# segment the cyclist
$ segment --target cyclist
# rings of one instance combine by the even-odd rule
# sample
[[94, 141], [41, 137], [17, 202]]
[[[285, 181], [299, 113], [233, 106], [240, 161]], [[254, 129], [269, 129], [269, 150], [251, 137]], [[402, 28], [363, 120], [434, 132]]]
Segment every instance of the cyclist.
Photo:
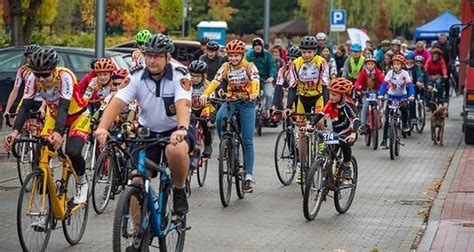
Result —
[[[288, 62], [287, 64], [283, 66], [278, 70], [276, 83], [274, 92], [272, 105], [272, 109], [275, 110], [277, 107], [281, 109], [280, 107], [282, 103], [283, 93], [283, 88], [288, 88], [288, 84], [287, 79], [289, 73], [294, 66], [294, 65], [293, 61], [297, 58], [301, 56], [301, 52], [299, 48], [297, 47], [292, 47], [287, 50], [287, 56]], [[292, 107], [293, 105], [289, 106]]]
[[97, 59], [93, 59], [91, 62], [90, 68], [91, 70], [78, 82], [78, 86], [80, 90], [81, 94], [85, 93], [87, 87], [91, 80], [97, 76], [95, 70], [94, 71], [95, 65], [95, 63], [99, 60]]
[[[429, 100], [434, 102], [436, 99], [438, 103], [444, 101], [444, 90], [445, 92], [444, 82], [443, 78], [448, 78], [448, 74], [446, 64], [442, 56], [443, 53], [441, 49], [437, 48], [433, 48], [431, 51], [432, 57], [426, 61], [424, 66], [426, 71], [428, 75], [429, 80], [427, 84], [428, 86], [428, 90], [427, 94], [430, 98]], [[436, 93], [436, 97], [432, 97], [432, 93], [434, 90]]]
[[327, 87], [330, 93], [330, 99], [323, 110], [313, 119], [310, 125], [315, 125], [322, 119], [327, 116], [332, 121], [333, 131], [339, 134], [340, 138], [346, 141], [339, 141], [343, 156], [342, 172], [341, 177], [348, 179], [352, 178], [351, 161], [352, 154], [351, 145], [357, 140], [357, 134], [360, 123], [354, 103], [348, 96], [350, 96], [352, 92], [352, 82], [343, 78], [334, 78]]
[[358, 77], [361, 70], [363, 69], [365, 57], [361, 56], [361, 52], [362, 48], [360, 44], [356, 43], [354, 43], [351, 47], [351, 56], [346, 59], [343, 72], [342, 77], [351, 81], [354, 83], [355, 81]]
[[398, 54], [403, 55], [400, 50], [401, 50], [401, 41], [398, 39], [393, 39], [391, 42], [391, 48], [390, 50], [393, 54], [394, 55]]
[[138, 47], [138, 50], [134, 51], [132, 55], [133, 64], [135, 67], [141, 65], [142, 67], [145, 62], [144, 61], [144, 44], [152, 35], [152, 33], [148, 30], [140, 30], [136, 35], [135, 40], [136, 38], [136, 43]]
[[33, 105], [35, 96], [39, 93], [47, 104], [47, 109], [45, 122], [40, 136], [47, 137], [55, 150], [61, 148], [66, 127], [70, 128], [66, 148], [66, 152], [73, 164], [78, 176], [76, 183], [76, 194], [74, 198], [74, 204], [80, 204], [86, 202], [88, 191], [88, 186], [85, 174], [85, 161], [81, 153], [88, 134], [90, 125], [89, 118], [89, 113], [86, 106], [87, 103], [81, 99], [77, 87], [77, 80], [75, 75], [69, 69], [62, 67], [57, 67], [59, 60], [57, 53], [52, 49], [48, 48], [44, 48], [34, 52], [30, 64], [33, 73], [26, 79], [25, 90], [23, 97], [23, 104], [20, 109], [13, 131], [5, 137], [5, 149], [10, 153], [12, 145], [23, 126], [27, 117], [27, 113]]
[[[264, 49], [264, 43], [263, 39], [259, 38], [255, 38], [252, 43], [253, 50], [246, 54], [245, 57], [246, 60], [255, 64], [257, 68], [260, 78], [260, 88], [263, 92], [265, 102], [263, 108], [265, 109], [262, 111], [268, 111], [271, 107], [273, 91], [273, 86], [274, 76], [276, 76], [276, 66], [271, 53]], [[266, 118], [269, 118], [269, 113], [264, 113], [266, 116]]]
[[279, 53], [280, 57], [284, 62], [285, 64], [288, 63], [287, 55], [287, 51], [286, 50], [283, 46], [283, 42], [282, 39], [278, 38], [277, 37], [274, 41], [273, 48], [272, 46], [272, 51], [275, 50], [277, 50]]
[[[185, 189], [185, 182], [189, 166], [189, 152], [194, 149], [195, 141], [195, 131], [189, 127], [191, 103], [191, 84], [189, 75], [185, 69], [171, 63], [171, 54], [174, 49], [174, 44], [167, 36], [160, 34], [155, 34], [144, 43], [145, 67], [139, 69], [132, 73], [129, 84], [118, 91], [108, 105], [102, 116], [101, 121], [95, 133], [96, 137], [102, 145], [105, 141], [112, 123], [125, 105], [137, 100], [140, 104], [139, 123], [141, 127], [147, 127], [150, 131], [150, 137], [165, 136], [170, 136], [170, 142], [164, 150], [172, 175], [175, 187], [173, 195], [174, 214], [183, 215], [188, 212], [188, 204]], [[155, 162], [159, 163], [161, 148], [147, 149], [146, 156]], [[135, 177], [132, 183], [141, 183], [141, 178]]]
[[[376, 67], [376, 58], [372, 55], [367, 55], [365, 58], [365, 68], [361, 72], [359, 76], [355, 82], [354, 88], [360, 92], [361, 91], [366, 94], [369, 92], [378, 92], [381, 84], [384, 80], [384, 76], [381, 70]], [[369, 103], [370, 102], [366, 101], [366, 97], [362, 97], [361, 125], [360, 130], [361, 134], [365, 134], [367, 130], [367, 120], [369, 109]]]
[[414, 51], [415, 56], [421, 55], [422, 57], [423, 55], [424, 60], [431, 58], [430, 52], [426, 49], [425, 48], [425, 43], [423, 41], [419, 41], [417, 42], [416, 43], [416, 49]]
[[316, 54], [322, 56], [322, 49], [323, 51], [324, 47], [328, 47], [329, 48], [331, 57], [335, 56], [332, 48], [333, 47], [331, 43], [327, 41], [327, 37], [325, 33], [324, 32], [320, 32], [316, 34], [317, 45]]
[[222, 65], [221, 61], [221, 57], [218, 54], [219, 47], [220, 47], [218, 43], [214, 41], [209, 41], [206, 46], [207, 47], [206, 54], [201, 55], [198, 59], [205, 62], [207, 66], [207, 70], [206, 77], [207, 75], [207, 80], [212, 81], [217, 71], [221, 66]]
[[[41, 48], [40, 46], [33, 44], [25, 47], [24, 52], [24, 58], [25, 64], [20, 67], [17, 72], [14, 85], [12, 90], [9, 95], [5, 109], [3, 114], [4, 120], [7, 120], [7, 115], [9, 115], [10, 110], [18, 95], [20, 87], [25, 81], [31, 73], [31, 69], [30, 65], [31, 57], [33, 53]], [[42, 106], [42, 98], [38, 95], [34, 100], [34, 105], [31, 109], [35, 111], [39, 110], [44, 111], [44, 106]], [[17, 112], [22, 102], [20, 100], [17, 110]]]
[[200, 48], [195, 51], [193, 55], [193, 60], [198, 60], [200, 57], [201, 56], [206, 54], [207, 47], [207, 43], [211, 40], [207, 37], [203, 37], [200, 42]]
[[[387, 91], [388, 95], [388, 101], [390, 102], [395, 100], [399, 101], [408, 98], [409, 101], [414, 101], [414, 90], [410, 76], [408, 72], [402, 69], [405, 62], [404, 56], [398, 54], [393, 57], [393, 70], [390, 70], [385, 76], [384, 82], [381, 85], [378, 95], [379, 100], [381, 100]], [[407, 133], [410, 129], [408, 122], [408, 114], [407, 105], [404, 101], [400, 107], [402, 118], [402, 130]], [[390, 109], [386, 109], [382, 143], [381, 144], [382, 147], [387, 147], [387, 143], [389, 123], [388, 122], [389, 118], [388, 114]]]
[[380, 47], [377, 49], [376, 56], [377, 62], [379, 65], [382, 64], [384, 56], [387, 51], [389, 51], [390, 47], [390, 41], [388, 40], [383, 40], [381, 43]]
[[[294, 66], [288, 74], [287, 79], [289, 85], [288, 100], [286, 107], [285, 115], [290, 113], [294, 103], [296, 101], [295, 109], [297, 113], [304, 113], [319, 112], [324, 108], [323, 87], [329, 83], [329, 68], [325, 60], [320, 56], [316, 55], [317, 42], [315, 37], [311, 36], [304, 36], [300, 43], [301, 57], [299, 57], [293, 61]], [[305, 142], [298, 140], [298, 148], [303, 151]], [[301, 174], [299, 171], [296, 178], [296, 183], [301, 183]], [[303, 139], [303, 134], [300, 130], [299, 135], [300, 135], [299, 139]], [[299, 118], [300, 124], [304, 123], [304, 118]], [[304, 163], [305, 168], [309, 165]], [[323, 147], [321, 144], [320, 149]], [[303, 155], [305, 153], [299, 153]], [[300, 160], [304, 160], [302, 157]]]
[[[211, 104], [201, 104], [199, 100], [200, 96], [204, 93], [204, 90], [208, 87], [210, 83], [206, 79], [206, 72], [209, 70], [207, 65], [204, 61], [196, 60], [192, 61], [188, 67], [191, 76], [192, 90], [192, 112], [194, 116], [202, 118], [207, 118], [210, 124], [212, 124], [214, 120], [214, 109]], [[204, 140], [204, 146], [203, 157], [207, 158], [211, 156], [212, 152], [212, 133], [209, 127], [208, 123], [200, 123], [203, 130]]]
[[425, 100], [425, 107], [428, 111], [430, 108], [430, 102], [431, 98], [430, 96], [427, 100], [426, 93], [427, 86], [428, 80], [428, 76], [426, 71], [424, 68], [424, 64], [425, 60], [423, 56], [419, 55], [418, 55], [414, 58], [415, 62], [415, 66], [417, 73], [417, 78], [415, 83], [416, 85], [416, 90], [414, 91], [419, 91], [421, 96], [419, 97], [423, 97]]
[[[245, 60], [244, 55], [246, 48], [244, 42], [239, 40], [233, 40], [226, 44], [226, 52], [228, 55], [229, 61], [223, 64], [208, 88], [204, 92], [200, 99], [202, 104], [206, 104], [210, 94], [214, 92], [223, 81], [227, 81], [227, 97], [235, 101], [241, 100], [248, 101], [246, 100], [254, 101], [258, 98], [259, 92], [259, 76], [257, 68], [254, 64]], [[236, 102], [230, 104], [232, 110], [238, 110], [240, 115], [240, 124], [242, 131], [242, 138], [245, 155], [244, 165], [245, 163], [246, 176], [243, 191], [249, 193], [253, 192], [254, 184], [253, 176], [254, 162], [254, 145], [253, 141], [256, 115], [255, 110], [255, 103], [251, 102]], [[223, 104], [218, 111], [216, 117], [216, 124], [218, 135], [221, 136], [222, 132], [222, 121], [228, 116], [227, 111], [227, 104]]]

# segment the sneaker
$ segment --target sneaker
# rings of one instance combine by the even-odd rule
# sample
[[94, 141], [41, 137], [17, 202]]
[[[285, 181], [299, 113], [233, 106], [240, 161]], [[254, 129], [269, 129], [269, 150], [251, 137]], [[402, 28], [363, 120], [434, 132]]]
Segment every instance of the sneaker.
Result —
[[175, 188], [173, 194], [173, 200], [174, 210], [174, 214], [182, 216], [183, 215], [187, 214], [189, 209], [188, 204], [186, 192], [186, 190], [185, 188], [179, 189]]
[[37, 232], [41, 232], [45, 231], [46, 224], [46, 220], [45, 216], [39, 216], [31, 225], [31, 227]]
[[406, 122], [402, 122], [402, 128], [403, 132], [408, 132], [410, 131], [410, 127], [408, 123], [408, 121]]
[[86, 203], [87, 199], [87, 195], [89, 192], [89, 186], [86, 181], [86, 183], [82, 184], [76, 184], [76, 196], [74, 196], [74, 204], [76, 204], [77, 205]]
[[253, 191], [253, 190], [255, 183], [253, 180], [249, 179], [244, 182], [243, 192], [248, 193], [252, 193]]
[[412, 118], [414, 119], [411, 119], [411, 125], [413, 125], [417, 124], [418, 120], [416, 118]]
[[341, 173], [341, 177], [347, 179], [351, 179], [352, 177], [352, 173], [351, 164], [349, 163], [347, 164], [345, 163], [341, 165], [342, 172]]
[[359, 131], [361, 135], [367, 134], [368, 127], [366, 126], [368, 125], [362, 125], [361, 127], [360, 125]]
[[202, 155], [205, 158], [209, 158], [211, 156], [212, 152], [212, 146], [205, 146]]
[[387, 148], [387, 140], [385, 139], [383, 139], [380, 145], [382, 148]]

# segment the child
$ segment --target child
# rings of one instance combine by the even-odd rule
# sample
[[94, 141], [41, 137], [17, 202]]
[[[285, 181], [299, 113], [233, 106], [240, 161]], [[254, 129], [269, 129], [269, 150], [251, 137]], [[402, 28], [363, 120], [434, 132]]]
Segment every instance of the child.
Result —
[[[385, 77], [385, 79], [380, 88], [379, 93], [379, 100], [383, 99], [382, 98], [387, 90], [388, 96], [388, 102], [396, 101], [400, 101], [408, 97], [409, 101], [414, 101], [414, 90], [410, 76], [408, 72], [402, 68], [405, 63], [405, 59], [403, 55], [397, 54], [392, 58], [393, 64], [393, 69], [389, 71]], [[407, 133], [410, 129], [408, 122], [408, 112], [406, 103], [402, 103], [400, 107], [402, 118], [402, 130]], [[381, 145], [383, 147], [387, 147], [388, 130], [389, 124], [388, 122], [390, 110], [386, 109], [383, 135], [383, 139]]]
[[348, 179], [352, 178], [351, 161], [352, 152], [351, 150], [351, 146], [355, 141], [357, 137], [357, 133], [360, 123], [355, 106], [351, 99], [348, 97], [352, 92], [352, 82], [343, 78], [334, 78], [327, 87], [330, 93], [330, 97], [328, 102], [322, 111], [312, 120], [311, 125], [316, 125], [323, 117], [327, 117], [332, 121], [333, 131], [339, 134], [340, 140], [340, 147], [343, 153], [343, 160], [341, 177]]

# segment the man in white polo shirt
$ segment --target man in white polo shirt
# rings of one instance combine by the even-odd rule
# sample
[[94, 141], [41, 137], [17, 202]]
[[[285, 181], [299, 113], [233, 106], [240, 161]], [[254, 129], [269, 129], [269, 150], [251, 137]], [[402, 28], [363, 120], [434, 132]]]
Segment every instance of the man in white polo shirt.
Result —
[[[188, 206], [185, 190], [185, 181], [189, 166], [189, 152], [194, 149], [195, 141], [195, 131], [189, 127], [192, 89], [189, 75], [185, 69], [170, 63], [172, 52], [174, 48], [173, 41], [163, 34], [156, 34], [145, 42], [145, 68], [136, 70], [132, 75], [129, 84], [125, 87], [119, 90], [104, 112], [100, 124], [96, 130], [95, 135], [101, 144], [105, 142], [108, 135], [108, 130], [121, 109], [127, 104], [136, 99], [140, 105], [139, 126], [149, 128], [151, 132], [151, 137], [162, 136], [170, 136], [170, 142], [165, 149], [165, 153], [175, 186], [174, 197], [174, 213], [180, 215], [187, 214]], [[161, 150], [157, 148], [147, 150], [147, 157], [158, 163]]]

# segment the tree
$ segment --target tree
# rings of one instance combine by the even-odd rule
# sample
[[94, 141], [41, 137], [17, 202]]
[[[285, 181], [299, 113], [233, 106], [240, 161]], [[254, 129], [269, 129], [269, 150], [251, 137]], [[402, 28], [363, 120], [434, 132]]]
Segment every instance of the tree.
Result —
[[65, 1], [59, 1], [58, 4], [57, 9], [62, 10], [57, 13], [53, 26], [53, 30], [57, 33], [61, 34], [73, 32], [73, 29], [77, 29], [77, 27], [72, 28], [77, 19], [80, 9], [80, 0], [69, 0]]
[[233, 20], [232, 19], [232, 15], [238, 12], [239, 12], [239, 10], [235, 8], [228, 6], [230, 1], [231, 0], [209, 0], [208, 3], [209, 8], [208, 15], [211, 20], [227, 21], [226, 22]]
[[[10, 12], [8, 16], [12, 17], [11, 18], [11, 41], [14, 46], [18, 46], [28, 44], [30, 41], [34, 26], [38, 23], [38, 18], [42, 18], [44, 22], [45, 21], [55, 20], [54, 19], [57, 0], [26, 0], [22, 1], [14, 0], [8, 0], [8, 4], [10, 7]], [[43, 4], [47, 7], [43, 8], [54, 8], [54, 10], [50, 9], [54, 16], [50, 15], [45, 9], [42, 9], [41, 14], [39, 11]]]
[[390, 30], [388, 15], [388, 9], [386, 4], [382, 1], [379, 5], [379, 8], [377, 22], [375, 28], [375, 35], [379, 42], [383, 40], [383, 39], [387, 39], [392, 38], [392, 33]]
[[415, 6], [416, 9], [414, 15], [414, 20], [413, 24], [411, 28], [411, 32], [414, 32], [416, 28], [428, 22], [437, 17], [438, 13], [438, 11], [436, 7], [435, 6], [428, 3], [428, 0], [418, 0], [418, 1]]
[[167, 30], [171, 30], [176, 29], [180, 27], [183, 16], [183, 10], [182, 1], [172, 0], [158, 0], [159, 6], [157, 12], [154, 14], [158, 21], [162, 23]]

